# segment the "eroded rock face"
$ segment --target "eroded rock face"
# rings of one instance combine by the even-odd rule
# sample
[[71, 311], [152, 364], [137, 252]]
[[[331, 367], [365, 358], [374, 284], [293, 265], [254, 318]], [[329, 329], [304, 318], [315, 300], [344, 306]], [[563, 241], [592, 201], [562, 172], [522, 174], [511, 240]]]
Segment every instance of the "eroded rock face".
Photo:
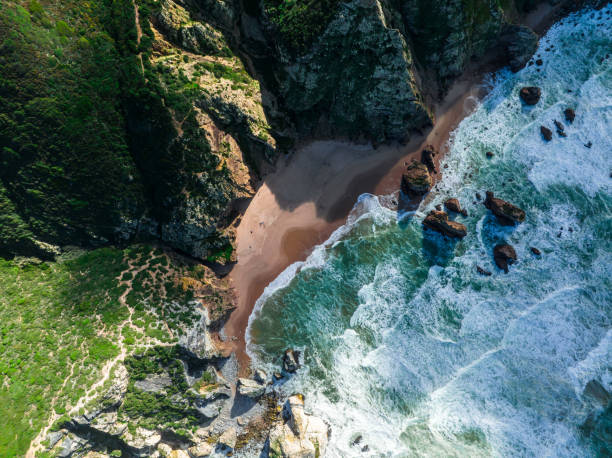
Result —
[[434, 158], [437, 153], [432, 145], [427, 145], [422, 152], [421, 158], [421, 162], [425, 164], [430, 172], [436, 173]]
[[265, 385], [254, 380], [249, 379], [245, 378], [239, 378], [238, 380], [237, 389], [240, 395], [248, 397], [254, 399], [261, 397], [265, 392]]
[[312, 415], [304, 413], [304, 397], [298, 394], [290, 397], [286, 402], [283, 409], [283, 421], [272, 428], [269, 434], [270, 456], [274, 456], [286, 458], [316, 458], [325, 455], [330, 432], [329, 426], [321, 419]]
[[407, 195], [419, 195], [427, 193], [432, 185], [433, 181], [426, 165], [417, 161], [413, 161], [410, 165], [407, 166], [406, 172], [402, 175], [401, 188], [402, 192]]
[[484, 203], [485, 207], [492, 211], [492, 212], [497, 218], [500, 223], [504, 225], [510, 225], [524, 221], [525, 217], [525, 212], [518, 207], [508, 202], [498, 198], [495, 198], [493, 192], [487, 190], [486, 198]]
[[508, 273], [508, 266], [514, 263], [517, 259], [516, 251], [511, 245], [507, 244], [499, 244], [494, 247], [494, 260], [497, 266], [501, 269]]
[[520, 90], [519, 95], [522, 101], [527, 105], [534, 105], [538, 103], [540, 99], [541, 95], [541, 89], [538, 87], [524, 87]]
[[285, 372], [292, 373], [296, 372], [300, 368], [299, 360], [300, 352], [292, 349], [285, 350], [283, 357], [283, 369]]
[[451, 199], [447, 199], [444, 203], [444, 206], [450, 211], [458, 213], [462, 213], [462, 209], [458, 199], [454, 198], [449, 198]]
[[538, 37], [529, 27], [522, 25], [507, 25], [503, 28], [500, 40], [500, 44], [505, 47], [509, 65], [512, 71], [516, 72], [525, 66], [537, 49], [538, 41]]
[[428, 228], [443, 234], [444, 235], [453, 238], [464, 238], [467, 234], [467, 230], [466, 226], [458, 222], [449, 220], [447, 214], [443, 211], [432, 210], [423, 221], [423, 225]]
[[192, 329], [189, 330], [179, 338], [179, 345], [189, 353], [198, 358], [204, 360], [212, 359], [222, 356], [220, 351], [211, 339], [208, 329], [210, 322], [207, 309], [200, 309], [201, 318]]

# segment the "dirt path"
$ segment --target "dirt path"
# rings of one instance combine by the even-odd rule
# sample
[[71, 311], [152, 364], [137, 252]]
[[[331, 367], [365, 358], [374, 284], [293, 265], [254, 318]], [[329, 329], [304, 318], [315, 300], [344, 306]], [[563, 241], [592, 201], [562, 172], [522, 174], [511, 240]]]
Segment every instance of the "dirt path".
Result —
[[[97, 390], [102, 387], [109, 380], [114, 367], [123, 362], [128, 354], [128, 349], [124, 341], [124, 329], [129, 328], [145, 335], [145, 330], [135, 325], [132, 319], [135, 310], [127, 303], [127, 298], [133, 289], [133, 281], [139, 273], [150, 268], [149, 261], [135, 268], [141, 257], [129, 261], [126, 269], [121, 272], [117, 278], [119, 286], [124, 286], [125, 290], [119, 297], [119, 303], [129, 311], [129, 317], [119, 325], [118, 338], [114, 341], [119, 348], [119, 354], [114, 358], [106, 362], [100, 370], [99, 379], [87, 389], [86, 393], [68, 410], [67, 415], [71, 417], [77, 415], [80, 409], [86, 406], [98, 396]], [[46, 437], [53, 425], [60, 417], [55, 411], [59, 396], [66, 387], [67, 383], [74, 378], [79, 360], [71, 364], [70, 373], [64, 381], [57, 395], [51, 401], [51, 415], [46, 425], [33, 440], [25, 458], [34, 458], [36, 453], [43, 450], [42, 442]], [[147, 336], [142, 344], [138, 346], [139, 350], [157, 346], [165, 346], [172, 345]], [[129, 280], [122, 280], [129, 272], [131, 275]]]

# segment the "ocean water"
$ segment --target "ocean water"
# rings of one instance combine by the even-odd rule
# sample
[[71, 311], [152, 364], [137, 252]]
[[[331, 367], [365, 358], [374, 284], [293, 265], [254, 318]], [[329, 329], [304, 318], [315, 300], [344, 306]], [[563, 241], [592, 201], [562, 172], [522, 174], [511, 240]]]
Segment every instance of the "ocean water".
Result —
[[[308, 409], [331, 423], [332, 433], [327, 456], [547, 456], [554, 457], [611, 456], [612, 410], [584, 391], [590, 379], [612, 391], [612, 57], [612, 5], [600, 11], [582, 11], [559, 22], [540, 42], [538, 53], [545, 64], [529, 66], [516, 74], [503, 70], [489, 78], [490, 93], [453, 133], [443, 179], [414, 213], [400, 214], [385, 207], [386, 196], [361, 195], [346, 224], [304, 262], [292, 265], [267, 288], [257, 303], [247, 331], [249, 353], [257, 366], [278, 371], [282, 350], [292, 347], [303, 350], [303, 367], [280, 388], [287, 394], [304, 392]], [[457, 197], [470, 215], [456, 218], [467, 226], [469, 235], [457, 243], [424, 231], [420, 222], [430, 209], [450, 197]], [[475, 196], [488, 190], [526, 209], [526, 221], [515, 227], [501, 227]], [[502, 240], [514, 245], [519, 258], [506, 275], [493, 264], [492, 248]], [[542, 99], [534, 108], [522, 106], [517, 93], [525, 84], [542, 87]], [[538, 132], [542, 124], [554, 131], [552, 142], [545, 143]], [[575, 122], [568, 125], [562, 114], [567, 106], [576, 110]], [[555, 132], [554, 119], [565, 123], [565, 139]], [[478, 265], [494, 273], [489, 278], [475, 272]], [[541, 258], [531, 254], [530, 246], [542, 250]], [[485, 157], [486, 150], [494, 153], [492, 160]], [[359, 445], [351, 445], [361, 435]]]

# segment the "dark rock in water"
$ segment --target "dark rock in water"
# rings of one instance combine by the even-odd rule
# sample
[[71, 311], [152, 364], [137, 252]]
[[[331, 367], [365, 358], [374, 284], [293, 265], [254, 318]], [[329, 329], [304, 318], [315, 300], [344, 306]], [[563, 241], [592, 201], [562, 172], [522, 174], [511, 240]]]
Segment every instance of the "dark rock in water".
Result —
[[548, 141], [552, 140], [552, 131], [546, 127], [545, 126], [541, 126], [540, 129], [542, 135], [545, 140]]
[[488, 158], [492, 158], [494, 156], [493, 152], [489, 151], [486, 152], [486, 157]]
[[442, 206], [439, 204], [438, 204], [435, 206], [436, 210], [440, 211], [442, 210]]
[[541, 95], [541, 89], [538, 87], [523, 87], [520, 91], [519, 95], [523, 102], [528, 105], [533, 105], [537, 104], [540, 99]]
[[467, 234], [467, 229], [465, 225], [448, 219], [447, 212], [432, 210], [423, 221], [423, 225], [446, 236], [454, 238], [464, 238]]
[[350, 445], [353, 446], [359, 445], [363, 438], [363, 436], [362, 435], [359, 435], [352, 440]]
[[554, 124], [556, 128], [558, 133], [563, 132], [564, 130], [564, 125], [560, 122], [556, 120], [554, 120]]
[[573, 122], [575, 118], [575, 112], [573, 109], [569, 108], [568, 108], [564, 110], [564, 112], [565, 120], [570, 123], [574, 123]]
[[369, 451], [369, 447], [367, 444], [363, 446], [361, 450], [362, 452], [366, 452]]
[[503, 270], [507, 273], [508, 271], [508, 266], [513, 263], [517, 260], [517, 256], [515, 250], [511, 245], [505, 244], [499, 244], [494, 247], [494, 260], [496, 264], [499, 268]]
[[536, 51], [538, 42], [538, 37], [529, 27], [522, 25], [508, 25], [503, 28], [500, 38], [500, 45], [505, 48], [506, 55], [510, 67], [513, 72], [516, 72], [526, 65]]
[[589, 141], [585, 144], [584, 145], [585, 147], [590, 148], [592, 147], [592, 143], [593, 142]]
[[603, 406], [607, 406], [610, 402], [612, 400], [612, 396], [610, 394], [599, 381], [593, 379], [588, 382], [585, 387], [583, 393], [599, 401]]
[[426, 165], [430, 172], [436, 173], [434, 158], [437, 153], [432, 145], [427, 145], [423, 150], [421, 156], [421, 162]]
[[408, 195], [415, 194], [425, 194], [432, 187], [432, 179], [426, 165], [415, 161], [413, 161], [407, 168], [406, 173], [402, 175], [401, 188], [402, 192]]
[[299, 361], [300, 352], [292, 349], [287, 349], [283, 356], [283, 368], [286, 372], [290, 373], [294, 373], [298, 370], [300, 366]]
[[490, 276], [493, 274], [489, 271], [484, 269], [479, 266], [476, 266], [477, 272], [482, 275], [486, 276]]
[[475, 196], [477, 200], [481, 200], [482, 199], [482, 195], [481, 197], [480, 193], [477, 192], [475, 195]]
[[484, 203], [485, 207], [492, 211], [493, 214], [497, 217], [499, 222], [504, 225], [510, 225], [524, 221], [525, 217], [525, 212], [518, 207], [508, 202], [498, 198], [495, 198], [493, 193], [491, 191], [487, 191], [486, 198]]
[[530, 249], [533, 254], [537, 256], [539, 256], [541, 255], [541, 251], [538, 248], [532, 247]]
[[462, 216], [467, 217], [468, 215], [468, 213], [466, 209], [462, 209], [460, 213], [461, 213]]
[[444, 203], [444, 206], [450, 211], [456, 212], [457, 213], [461, 213], [462, 209], [458, 199], [454, 198], [449, 198], [451, 199], [447, 199]]
[[537, 59], [536, 61], [536, 65], [539, 66], [543, 65], [543, 60], [541, 59]]
[[277, 381], [282, 379], [283, 377], [281, 373], [279, 372], [274, 372], [273, 375], [274, 379]]

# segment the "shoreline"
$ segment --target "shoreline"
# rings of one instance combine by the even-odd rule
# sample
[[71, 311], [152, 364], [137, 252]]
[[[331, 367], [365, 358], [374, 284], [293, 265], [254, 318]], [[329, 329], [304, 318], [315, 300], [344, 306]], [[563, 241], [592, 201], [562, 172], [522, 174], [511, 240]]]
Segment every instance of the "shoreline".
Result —
[[[291, 264], [305, 260], [315, 246], [324, 242], [339, 227], [344, 224], [359, 195], [364, 193], [387, 194], [399, 191], [401, 176], [405, 169], [404, 163], [419, 158], [423, 147], [431, 143], [440, 153], [436, 157], [436, 164], [448, 150], [448, 142], [451, 133], [466, 116], [470, 114], [483, 94], [482, 79], [487, 72], [471, 72], [456, 80], [441, 103], [435, 107], [435, 126], [425, 135], [414, 136], [406, 145], [392, 144], [375, 148], [368, 144], [357, 144], [341, 141], [314, 141], [304, 145], [291, 155], [279, 158], [276, 171], [265, 177], [237, 227], [236, 245], [237, 263], [229, 274], [237, 295], [237, 307], [224, 325], [227, 344], [237, 357], [242, 374], [247, 372], [250, 360], [246, 351], [245, 331], [254, 305], [267, 285]], [[437, 181], [441, 175], [439, 170], [433, 179]]]
[[[437, 172], [433, 175], [434, 184], [442, 177], [438, 162], [448, 152], [450, 135], [464, 118], [470, 114], [486, 94], [485, 77], [504, 67], [495, 55], [483, 56], [479, 63], [472, 62], [454, 82], [442, 100], [434, 104], [435, 125], [426, 134], [413, 136], [406, 145], [391, 144], [374, 147], [370, 144], [359, 144], [336, 140], [316, 140], [300, 145], [294, 153], [279, 158], [273, 172], [265, 176], [237, 226], [236, 251], [238, 261], [229, 275], [236, 291], [236, 307], [222, 328], [226, 336], [225, 347], [236, 354], [240, 373], [244, 375], [249, 371], [250, 358], [246, 352], [245, 332], [256, 301], [271, 282], [291, 264], [305, 260], [316, 245], [323, 243], [339, 227], [344, 224], [359, 195], [366, 193], [384, 195], [399, 191], [401, 176], [405, 169], [404, 163], [420, 157], [423, 146], [431, 144], [439, 153], [435, 158]], [[555, 6], [542, 4], [518, 21], [542, 36], [550, 26], [560, 19], [559, 14], [565, 2]]]

